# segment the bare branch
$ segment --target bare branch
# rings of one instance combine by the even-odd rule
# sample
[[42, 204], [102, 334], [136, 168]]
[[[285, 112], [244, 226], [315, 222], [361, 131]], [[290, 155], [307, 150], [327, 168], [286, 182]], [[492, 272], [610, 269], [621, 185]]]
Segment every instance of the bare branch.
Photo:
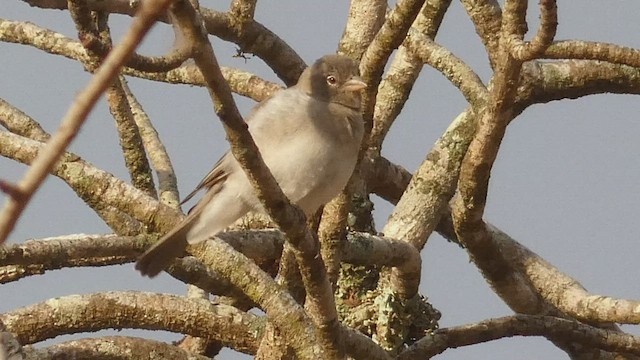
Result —
[[523, 42], [521, 38], [515, 37], [511, 39], [511, 55], [515, 58], [521, 61], [528, 61], [540, 57], [551, 44], [555, 36], [557, 28], [557, 8], [555, 0], [541, 0], [539, 4], [541, 13], [540, 18], [540, 25], [538, 31], [532, 40], [527, 43]]
[[[225, 79], [233, 92], [252, 99], [258, 102], [264, 100], [277, 91], [283, 88], [281, 85], [265, 80], [251, 73], [238, 69], [225, 67], [221, 67], [221, 71]], [[123, 69], [124, 74], [151, 80], [177, 84], [184, 84], [200, 86], [206, 86], [201, 73], [197, 66], [189, 64], [165, 73], [147, 73], [128, 68]]]
[[518, 283], [517, 275], [512, 272], [508, 263], [500, 256], [497, 248], [492, 243], [486, 225], [482, 219], [484, 212], [490, 173], [507, 126], [513, 115], [512, 107], [516, 92], [521, 67], [521, 63], [510, 56], [510, 43], [508, 39], [523, 33], [522, 24], [527, 3], [517, 0], [507, 0], [503, 20], [498, 60], [492, 83], [488, 101], [480, 116], [478, 128], [461, 165], [458, 186], [459, 195], [454, 201], [452, 208], [455, 229], [459, 239], [466, 247], [473, 261], [481, 270], [489, 283], [493, 284], [496, 291], [504, 286], [493, 283]]
[[[369, 150], [379, 154], [388, 131], [406, 103], [415, 82], [422, 69], [424, 61], [416, 56], [403, 44], [398, 49], [390, 65], [385, 77], [380, 83], [373, 116], [373, 126], [368, 144]], [[418, 33], [429, 39], [434, 39], [452, 0], [426, 0], [408, 33], [409, 38], [412, 33]]]
[[160, 202], [173, 207], [179, 207], [179, 197], [175, 172], [167, 151], [160, 139], [157, 132], [143, 108], [131, 91], [123, 76], [120, 76], [120, 81], [130, 107], [133, 118], [138, 129], [145, 149], [151, 163], [157, 175], [159, 184], [158, 194]]
[[24, 353], [28, 359], [49, 360], [54, 360], [59, 359], [61, 353], [70, 358], [120, 359], [127, 358], [136, 359], [163, 360], [167, 359], [184, 360], [207, 360], [211, 358], [183, 350], [176, 346], [159, 341], [135, 337], [117, 336], [107, 336], [96, 338], [87, 338], [68, 341], [56, 344], [43, 348], [25, 347]]
[[350, 2], [349, 15], [347, 22], [338, 46], [338, 52], [348, 56], [354, 59], [360, 60], [369, 45], [385, 21], [385, 16], [387, 8], [387, 2], [379, 0], [354, 0]]
[[[493, 226], [489, 226], [491, 234], [504, 257], [526, 276], [531, 286], [549, 306], [560, 311], [563, 315], [591, 324], [619, 323], [626, 324], [640, 324], [640, 301], [616, 298], [589, 293], [578, 281], [565, 274], [533, 252]], [[533, 307], [524, 311], [530, 314]]]
[[253, 20], [254, 17], [257, 0], [232, 0], [229, 12], [241, 22], [245, 22], [248, 21]]
[[422, 263], [419, 251], [408, 241], [376, 237], [365, 233], [361, 233], [356, 237], [351, 237], [343, 255], [345, 262], [360, 265], [369, 265], [388, 266], [393, 267], [392, 285], [392, 289], [402, 297], [406, 299], [410, 298], [417, 294], [417, 290], [420, 280], [421, 267]]
[[640, 68], [632, 67], [599, 61], [567, 60], [568, 61], [545, 62], [529, 62], [525, 63], [521, 85], [518, 90], [514, 111], [517, 115], [533, 104], [545, 103], [556, 100], [580, 98], [590, 95], [610, 93], [623, 94], [640, 94], [640, 84], [637, 80], [640, 75]]
[[346, 346], [346, 351], [348, 355], [355, 359], [382, 360], [392, 360], [391, 356], [370, 338], [355, 330], [343, 326], [341, 334], [344, 338]]
[[[237, 18], [232, 14], [204, 8], [200, 8], [207, 32], [224, 40], [232, 42], [240, 46], [241, 51], [254, 54], [264, 60], [288, 86], [295, 84], [299, 76], [306, 66], [304, 62], [294, 50], [278, 36], [258, 22], [254, 21], [248, 22], [239, 28]], [[136, 1], [122, 0], [103, 1], [99, 0], [87, 0], [87, 4], [91, 10], [130, 15], [134, 14]], [[67, 9], [67, 0], [23, 0], [33, 6], [54, 9]], [[168, 18], [161, 18], [160, 21], [168, 22]]]
[[14, 199], [16, 201], [24, 201], [24, 199], [26, 195], [16, 184], [0, 179], [0, 191], [6, 194], [10, 197]]
[[83, 295], [71, 295], [14, 310], [0, 315], [8, 330], [15, 334], [21, 344], [31, 344], [61, 335], [82, 332], [92, 332], [109, 328], [121, 329], [132, 328], [154, 330], [165, 330], [218, 340], [239, 351], [247, 352], [256, 347], [256, 343], [265, 321], [254, 315], [240, 311], [230, 306], [213, 304], [205, 299], [190, 299], [179, 296], [138, 292], [108, 292]]
[[364, 93], [363, 100], [363, 118], [365, 121], [365, 140], [371, 131], [374, 108], [379, 84], [386, 64], [393, 50], [399, 47], [417, 16], [425, 0], [399, 0], [392, 11], [388, 15], [384, 23], [363, 55], [360, 67], [363, 79], [368, 86]]
[[4, 360], [24, 360], [24, 349], [16, 338], [15, 335], [8, 331], [7, 330], [3, 322], [0, 319], [0, 358]]
[[463, 0], [461, 1], [474, 25], [477, 32], [484, 45], [488, 55], [491, 67], [495, 69], [498, 55], [499, 39], [501, 28], [502, 11], [497, 0]]
[[[85, 63], [89, 61], [87, 52], [80, 43], [50, 30], [42, 28], [30, 23], [25, 23], [0, 19], [0, 41], [29, 45], [49, 53], [62, 56]], [[282, 87], [277, 84], [267, 81], [253, 74], [238, 69], [222, 67], [222, 72], [234, 92], [258, 101], [263, 100]], [[200, 71], [193, 65], [186, 65], [162, 73], [147, 72], [128, 67], [121, 69], [124, 74], [151, 80], [179, 84], [185, 84], [201, 86], [205, 85]]]
[[556, 41], [544, 51], [543, 57], [553, 59], [575, 59], [598, 60], [635, 67], [640, 67], [640, 50], [608, 43], [573, 40], [567, 40], [563, 41]]
[[133, 186], [153, 197], [157, 197], [150, 166], [140, 132], [135, 120], [125, 91], [126, 81], [123, 76], [118, 76], [106, 90], [106, 96], [110, 111], [115, 121], [126, 166], [128, 170]]
[[42, 142], [47, 141], [51, 136], [41, 127], [39, 123], [20, 110], [16, 108], [4, 100], [0, 98], [0, 124], [12, 133], [35, 140]]
[[410, 347], [397, 358], [402, 360], [429, 358], [441, 353], [448, 349], [477, 344], [507, 337], [520, 336], [542, 336], [552, 339], [566, 339], [605, 350], [640, 355], [640, 338], [632, 335], [619, 333], [614, 331], [598, 329], [575, 321], [545, 316], [515, 315], [513, 316], [487, 320], [478, 323], [438, 330], [433, 336], [426, 337]]
[[342, 192], [330, 202], [324, 206], [321, 221], [317, 232], [319, 238], [321, 249], [321, 255], [327, 271], [327, 275], [331, 284], [334, 289], [338, 278], [341, 263], [342, 249], [346, 240], [346, 229], [350, 206], [350, 200], [352, 191], [346, 191]]
[[[41, 271], [58, 269], [66, 267], [87, 266], [102, 266], [130, 262], [138, 255], [144, 251], [145, 242], [149, 242], [144, 236], [134, 237], [122, 237], [114, 235], [94, 235], [79, 234], [38, 240], [32, 240], [17, 244], [0, 248], [0, 268], [15, 266], [21, 266], [26, 268], [39, 267]], [[6, 283], [7, 278], [0, 278], [0, 283]], [[5, 270], [0, 272], [6, 274]]]
[[416, 55], [422, 61], [440, 71], [454, 85], [459, 88], [462, 94], [472, 107], [479, 110], [485, 103], [488, 97], [488, 92], [486, 87], [482, 82], [478, 75], [465, 63], [450, 52], [445, 48], [437, 44], [428, 38], [412, 32], [406, 39], [404, 44], [408, 47], [409, 51]]
[[272, 68], [278, 77], [288, 86], [294, 85], [302, 72], [307, 66], [297, 53], [285, 42], [279, 37], [261, 24], [255, 21], [248, 22], [244, 22], [242, 26], [238, 27], [238, 22], [235, 17], [227, 13], [222, 13], [204, 8], [200, 9], [207, 31], [211, 34], [217, 36], [224, 40], [233, 42], [239, 46], [242, 52], [251, 53], [265, 61], [268, 66]]
[[[422, 249], [431, 233], [439, 222], [443, 210], [447, 208], [448, 203], [455, 191], [462, 160], [470, 143], [476, 127], [475, 116], [472, 112], [468, 111], [458, 116], [436, 143], [411, 179], [409, 185], [397, 204], [382, 232], [386, 236], [397, 239], [402, 239], [410, 243], [418, 249]], [[395, 178], [403, 182], [406, 181], [406, 175]]]
[[232, 249], [225, 243], [215, 238], [194, 250], [194, 254], [215, 271], [222, 275], [246, 294], [264, 310], [268, 318], [273, 321], [291, 346], [295, 349], [298, 356], [303, 359], [316, 359], [324, 352], [317, 338], [317, 332], [310, 319], [302, 307], [267, 274], [262, 271], [249, 259]]

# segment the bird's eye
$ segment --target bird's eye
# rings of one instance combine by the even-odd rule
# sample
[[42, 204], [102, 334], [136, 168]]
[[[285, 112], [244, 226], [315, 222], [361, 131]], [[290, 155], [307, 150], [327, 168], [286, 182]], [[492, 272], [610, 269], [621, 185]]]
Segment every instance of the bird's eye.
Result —
[[328, 75], [330, 76], [327, 76], [326, 80], [329, 85], [335, 85], [337, 83], [337, 79], [332, 75]]

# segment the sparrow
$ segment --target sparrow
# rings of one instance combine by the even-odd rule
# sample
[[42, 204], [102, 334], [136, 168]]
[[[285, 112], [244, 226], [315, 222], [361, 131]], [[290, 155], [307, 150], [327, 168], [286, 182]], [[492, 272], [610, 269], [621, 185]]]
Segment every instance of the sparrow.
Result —
[[[361, 90], [367, 86], [359, 76], [358, 65], [348, 57], [340, 55], [326, 55], [304, 70], [296, 85], [280, 91], [257, 105], [247, 117], [248, 128], [267, 166], [289, 200], [302, 209], [307, 216], [311, 216], [323, 205], [339, 194], [347, 183], [355, 167], [364, 129], [361, 111]], [[217, 234], [251, 211], [265, 212], [243, 169], [228, 150], [198, 185], [181, 203], [187, 202], [200, 190], [207, 191], [180, 224], [165, 235], [138, 259], [135, 267], [143, 275], [154, 277], [171, 263], [173, 259], [182, 255], [187, 245], [200, 242]]]

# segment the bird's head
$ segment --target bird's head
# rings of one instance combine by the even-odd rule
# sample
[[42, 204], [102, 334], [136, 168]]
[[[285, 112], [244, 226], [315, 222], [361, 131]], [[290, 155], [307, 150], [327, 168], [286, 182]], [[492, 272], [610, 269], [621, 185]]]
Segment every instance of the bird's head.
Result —
[[359, 76], [358, 64], [348, 57], [341, 55], [326, 55], [318, 60], [304, 71], [298, 82], [298, 86], [302, 87], [309, 95], [324, 101], [340, 104], [355, 109], [360, 109], [361, 98], [360, 91], [368, 86]]

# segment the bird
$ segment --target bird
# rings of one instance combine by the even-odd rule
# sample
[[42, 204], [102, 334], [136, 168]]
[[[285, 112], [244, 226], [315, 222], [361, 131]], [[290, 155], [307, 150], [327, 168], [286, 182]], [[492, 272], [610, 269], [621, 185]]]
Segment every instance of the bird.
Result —
[[[304, 70], [295, 85], [277, 92], [254, 107], [247, 118], [248, 128], [266, 165], [289, 200], [309, 216], [340, 193], [347, 183], [356, 165], [364, 130], [361, 108], [361, 91], [367, 86], [360, 76], [357, 63], [347, 56], [331, 54], [322, 57]], [[198, 243], [219, 233], [250, 211], [265, 212], [242, 167], [228, 150], [198, 185], [181, 203], [185, 203], [201, 190], [206, 192], [182, 221], [139, 257], [135, 267], [144, 276], [154, 277], [185, 252], [187, 244]]]

